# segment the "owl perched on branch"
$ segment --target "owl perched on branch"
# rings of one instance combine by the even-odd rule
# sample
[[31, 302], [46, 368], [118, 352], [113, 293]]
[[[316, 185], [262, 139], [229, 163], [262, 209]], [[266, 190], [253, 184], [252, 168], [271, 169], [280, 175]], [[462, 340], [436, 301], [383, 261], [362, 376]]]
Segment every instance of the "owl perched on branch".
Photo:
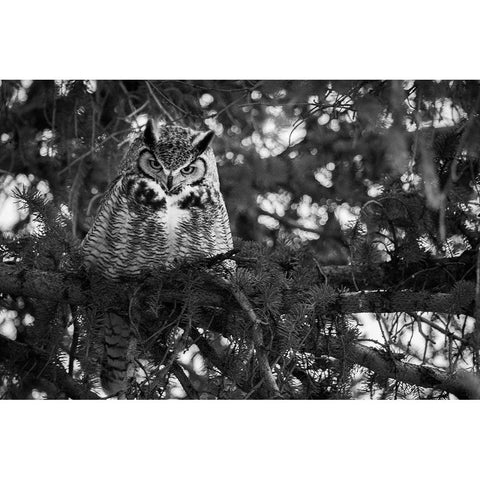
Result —
[[[82, 244], [84, 261], [88, 268], [110, 281], [135, 280], [154, 270], [167, 267], [177, 260], [196, 260], [217, 255], [232, 250], [232, 240], [228, 216], [221, 193], [215, 156], [209, 145], [214, 135], [213, 131], [201, 132], [178, 126], [156, 125], [149, 120], [143, 134], [133, 142], [121, 166], [120, 173], [110, 186], [100, 206], [92, 226]], [[127, 353], [131, 332], [128, 319], [114, 313], [109, 313], [105, 327], [105, 352], [101, 375], [102, 385], [107, 393], [113, 394], [125, 389], [126, 370], [128, 366]]]

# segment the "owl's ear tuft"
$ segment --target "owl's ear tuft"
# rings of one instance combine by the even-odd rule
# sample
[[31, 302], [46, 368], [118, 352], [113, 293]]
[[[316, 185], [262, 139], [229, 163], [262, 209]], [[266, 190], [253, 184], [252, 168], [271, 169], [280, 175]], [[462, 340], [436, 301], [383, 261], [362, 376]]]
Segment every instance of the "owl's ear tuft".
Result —
[[194, 149], [197, 155], [199, 155], [203, 153], [208, 147], [212, 140], [214, 136], [214, 132], [210, 130], [208, 131], [199, 133], [194, 139], [192, 143]]
[[146, 126], [144, 133], [144, 141], [146, 145], [152, 148], [155, 146], [158, 141], [158, 131], [155, 124], [152, 119], [149, 119]]

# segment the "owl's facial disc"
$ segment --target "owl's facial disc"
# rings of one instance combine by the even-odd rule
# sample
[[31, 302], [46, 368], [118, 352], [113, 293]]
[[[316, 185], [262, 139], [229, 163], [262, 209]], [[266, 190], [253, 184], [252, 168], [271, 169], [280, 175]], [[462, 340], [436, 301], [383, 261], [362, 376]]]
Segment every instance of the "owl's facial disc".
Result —
[[206, 172], [206, 164], [203, 158], [197, 157], [196, 159], [182, 167], [175, 170], [167, 171], [167, 175], [165, 180], [162, 184], [162, 186], [168, 194], [176, 194], [180, 193], [184, 186], [196, 185], [202, 181]]
[[163, 190], [168, 194], [175, 194], [180, 192], [185, 185], [195, 185], [201, 182], [205, 175], [206, 171], [206, 163], [204, 159], [199, 157], [181, 167], [174, 170], [166, 168], [154, 155], [149, 149], [145, 148], [140, 151], [138, 163], [139, 169], [145, 174], [153, 179], [162, 186]]

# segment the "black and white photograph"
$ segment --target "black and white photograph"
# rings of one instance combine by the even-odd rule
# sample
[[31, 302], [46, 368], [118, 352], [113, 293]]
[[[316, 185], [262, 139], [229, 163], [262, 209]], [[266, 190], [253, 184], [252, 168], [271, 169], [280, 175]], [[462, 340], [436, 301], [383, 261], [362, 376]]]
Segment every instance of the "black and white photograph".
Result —
[[373, 0], [338, 2], [225, 2], [85, 1], [72, 5], [57, 0], [3, 5], [0, 39], [0, 444], [3, 478], [109, 478], [282, 479], [335, 478], [376, 479], [473, 478], [476, 470], [476, 436], [480, 395], [480, 70], [476, 64], [477, 17], [465, 0], [430, 4], [409, 0], [394, 4]]
[[477, 260], [479, 232], [480, 81], [355, 80], [297, 81], [208, 80], [128, 81], [21, 81], [2, 81], [0, 227], [2, 231], [0, 289], [2, 293], [1, 332], [2, 398], [246, 399], [480, 399], [478, 311], [480, 271]]

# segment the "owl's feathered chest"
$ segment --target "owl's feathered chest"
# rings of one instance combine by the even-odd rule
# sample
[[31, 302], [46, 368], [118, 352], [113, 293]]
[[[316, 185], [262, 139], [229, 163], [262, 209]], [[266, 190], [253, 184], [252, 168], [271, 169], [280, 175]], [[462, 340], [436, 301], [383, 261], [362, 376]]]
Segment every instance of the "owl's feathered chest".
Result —
[[168, 196], [156, 182], [144, 178], [138, 179], [132, 176], [119, 179], [110, 189], [83, 244], [85, 260], [88, 266], [98, 269], [104, 276], [115, 279], [122, 277], [135, 277], [149, 270], [167, 266], [175, 260], [192, 259], [214, 255], [228, 249], [229, 227], [227, 240], [219, 241], [220, 231], [225, 229], [222, 223], [226, 217], [225, 207], [218, 192], [204, 185], [186, 187], [176, 194]]

